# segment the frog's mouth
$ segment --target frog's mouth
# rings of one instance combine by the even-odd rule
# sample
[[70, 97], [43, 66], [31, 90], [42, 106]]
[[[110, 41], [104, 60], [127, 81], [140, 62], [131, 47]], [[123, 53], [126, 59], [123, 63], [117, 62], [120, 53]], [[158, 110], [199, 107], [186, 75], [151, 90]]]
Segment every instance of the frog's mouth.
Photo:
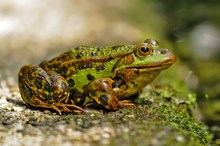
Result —
[[145, 71], [148, 70], [152, 70], [150, 71], [155, 70], [163, 70], [171, 66], [176, 60], [176, 58], [172, 58], [174, 59], [170, 59], [162, 62], [153, 63], [149, 64], [144, 64], [132, 66], [126, 67], [126, 69], [136, 69]]
[[131, 67], [127, 67], [127, 69], [133, 69], [131, 68], [142, 69], [154, 69], [159, 68], [160, 69], [164, 68], [164, 69], [172, 65], [175, 61], [171, 60], [167, 60], [169, 61], [160, 62], [149, 64], [144, 64]]

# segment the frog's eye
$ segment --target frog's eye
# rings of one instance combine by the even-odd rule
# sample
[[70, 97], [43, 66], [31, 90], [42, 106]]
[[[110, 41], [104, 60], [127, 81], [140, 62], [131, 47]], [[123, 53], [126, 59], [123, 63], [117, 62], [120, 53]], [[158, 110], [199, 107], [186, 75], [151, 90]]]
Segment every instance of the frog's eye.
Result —
[[150, 47], [152, 46], [146, 43], [144, 43], [137, 46], [137, 55], [140, 56], [144, 56], [151, 55], [153, 51], [152, 47]]
[[153, 46], [157, 46], [158, 48], [159, 45], [158, 41], [153, 39], [147, 39], [143, 42], [146, 43], [147, 43]]

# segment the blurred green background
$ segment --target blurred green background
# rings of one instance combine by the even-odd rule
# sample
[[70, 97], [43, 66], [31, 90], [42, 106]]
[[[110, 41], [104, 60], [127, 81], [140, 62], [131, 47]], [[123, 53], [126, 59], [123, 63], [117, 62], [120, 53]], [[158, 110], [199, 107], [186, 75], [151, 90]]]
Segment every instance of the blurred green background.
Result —
[[38, 64], [42, 61], [53, 57], [67, 50], [68, 48], [75, 47], [80, 44], [99, 45], [135, 44], [143, 41], [147, 38], [153, 38], [158, 40], [161, 46], [169, 49], [176, 53], [178, 57], [178, 61], [172, 68], [168, 75], [176, 72], [174, 79], [178, 78], [188, 87], [190, 91], [196, 93], [199, 106], [204, 116], [204, 122], [208, 125], [210, 130], [215, 134], [214, 139], [220, 138], [220, 53], [220, 1], [214, 0], [204, 1], [206, 0], [181, 0], [177, 1], [167, 0], [113, 0], [109, 1], [95, 0], [88, 0], [80, 1], [74, 0], [58, 1], [46, 0], [48, 1], [38, 0], [34, 0], [30, 2], [29, 0], [17, 1], [2, 0], [0, 6], [0, 80], [9, 80], [9, 84], [16, 84], [17, 78], [17, 74], [21, 66], [25, 64]]

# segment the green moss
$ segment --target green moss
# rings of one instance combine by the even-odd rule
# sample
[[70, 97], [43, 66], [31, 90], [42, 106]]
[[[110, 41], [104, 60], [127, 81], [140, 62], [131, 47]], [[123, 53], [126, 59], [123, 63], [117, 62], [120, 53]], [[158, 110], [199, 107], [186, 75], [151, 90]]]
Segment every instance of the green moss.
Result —
[[206, 130], [203, 124], [199, 123], [198, 122], [195, 118], [191, 117], [188, 113], [179, 109], [178, 107], [174, 106], [166, 105], [162, 105], [164, 106], [160, 106], [152, 110], [155, 114], [162, 118], [167, 122], [173, 126], [178, 129], [185, 134], [188, 134], [194, 137], [200, 141], [202, 145], [203, 144], [205, 145], [210, 141], [212, 137]]
[[[197, 109], [196, 94], [192, 93], [185, 93], [176, 91], [173, 87], [165, 85], [159, 85], [149, 86], [144, 89], [142, 94], [134, 102], [137, 104], [141, 104], [143, 105], [148, 104], [148, 108], [146, 109], [150, 115], [154, 118], [158, 118], [157, 124], [163, 127], [166, 126], [170, 127], [174, 131], [175, 131], [177, 135], [180, 135], [180, 137], [184, 137], [184, 142], [189, 141], [188, 145], [207, 145], [211, 142], [212, 136], [207, 130], [205, 126], [197, 117], [199, 117], [198, 113], [195, 112]], [[171, 134], [168, 137], [169, 140], [172, 136], [177, 137]], [[182, 143], [176, 142], [177, 145]], [[166, 144], [170, 144], [168, 141]]]

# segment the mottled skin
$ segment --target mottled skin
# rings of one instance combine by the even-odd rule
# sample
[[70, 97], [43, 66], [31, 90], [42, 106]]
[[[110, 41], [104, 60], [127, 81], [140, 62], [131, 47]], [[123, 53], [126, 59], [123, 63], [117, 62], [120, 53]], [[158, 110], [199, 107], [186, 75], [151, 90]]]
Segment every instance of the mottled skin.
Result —
[[100, 47], [80, 46], [74, 49], [72, 49], [49, 61], [41, 63], [39, 66], [35, 65], [27, 65], [22, 67], [19, 73], [19, 88], [22, 98], [26, 104], [36, 107], [51, 108], [55, 110], [60, 114], [64, 112], [85, 112], [81, 107], [90, 106], [96, 106], [113, 111], [117, 110], [121, 107], [130, 106], [136, 106], [129, 100], [125, 100], [132, 95], [138, 92], [145, 86], [154, 80], [159, 73], [174, 63], [176, 59], [175, 55], [165, 49], [160, 49], [156, 40], [148, 39], [145, 42], [137, 45], [121, 45], [110, 47]]

